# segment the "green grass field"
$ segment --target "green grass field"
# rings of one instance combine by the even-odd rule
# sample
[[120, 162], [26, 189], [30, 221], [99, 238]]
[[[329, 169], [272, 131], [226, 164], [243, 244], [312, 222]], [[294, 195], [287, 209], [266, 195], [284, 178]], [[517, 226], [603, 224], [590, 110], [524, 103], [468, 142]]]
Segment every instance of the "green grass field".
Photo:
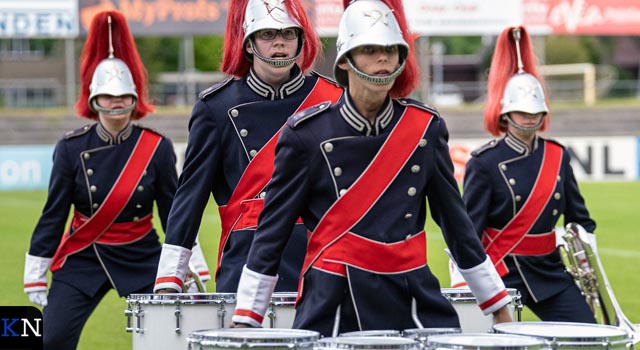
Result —
[[[592, 215], [597, 221], [598, 250], [610, 282], [623, 311], [632, 322], [640, 323], [640, 300], [633, 291], [640, 286], [640, 276], [637, 272], [640, 265], [640, 247], [636, 246], [636, 237], [635, 217], [640, 211], [637, 197], [640, 193], [640, 181], [620, 183], [609, 182], [603, 183], [582, 183], [581, 188]], [[24, 255], [28, 248], [32, 230], [37, 220], [45, 200], [46, 192], [0, 192], [0, 211], [3, 215], [0, 230], [2, 237], [3, 252], [0, 256], [0, 261], [4, 271], [0, 276], [0, 305], [10, 306], [29, 305], [29, 301], [22, 289], [23, 281]], [[79, 350], [118, 350], [131, 349], [131, 334], [125, 332], [125, 316], [126, 302], [112, 291], [94, 313], [86, 326], [80, 341]], [[429, 264], [434, 272], [440, 279], [443, 287], [447, 287], [449, 282], [446, 257], [444, 251], [444, 242], [438, 228], [430, 222], [427, 226]], [[209, 263], [212, 268], [217, 255], [217, 238], [219, 234], [219, 221], [216, 209], [212, 207], [206, 210], [208, 214], [203, 220], [200, 239]], [[536, 320], [534, 316], [525, 310], [523, 317], [527, 320]], [[214, 285], [208, 284], [208, 291], [213, 291]]]

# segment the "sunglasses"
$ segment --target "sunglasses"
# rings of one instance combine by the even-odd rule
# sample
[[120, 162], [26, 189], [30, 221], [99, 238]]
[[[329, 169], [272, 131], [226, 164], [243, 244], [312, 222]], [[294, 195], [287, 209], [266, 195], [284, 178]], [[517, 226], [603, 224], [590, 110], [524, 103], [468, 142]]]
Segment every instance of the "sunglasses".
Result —
[[280, 33], [285, 40], [293, 40], [298, 38], [299, 32], [297, 28], [285, 28], [280, 30], [274, 29], [266, 29], [260, 30], [255, 33], [255, 36], [260, 39], [268, 41], [274, 40]]

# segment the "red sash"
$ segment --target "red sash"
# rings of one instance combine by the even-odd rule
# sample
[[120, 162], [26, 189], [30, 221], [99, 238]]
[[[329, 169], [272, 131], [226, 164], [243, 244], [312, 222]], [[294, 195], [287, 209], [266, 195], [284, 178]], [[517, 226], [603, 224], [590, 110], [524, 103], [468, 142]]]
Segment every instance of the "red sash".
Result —
[[[257, 227], [258, 217], [263, 208], [264, 203], [263, 199], [256, 198], [267, 185], [271, 178], [274, 169], [275, 149], [278, 138], [282, 129], [280, 129], [261, 149], [250, 162], [239, 181], [227, 204], [219, 207], [219, 211], [222, 224], [221, 235], [218, 253], [218, 271], [220, 266], [223, 252], [231, 232], [235, 230]], [[294, 114], [302, 110], [326, 101], [336, 103], [342, 94], [343, 90], [323, 79], [318, 78], [315, 86], [306, 98], [296, 110]]]
[[[302, 295], [303, 287], [302, 283], [304, 274], [318, 261], [323, 252], [336, 243], [354, 226], [359, 222], [381, 196], [401, 170], [418, 146], [430, 123], [432, 116], [414, 107], [407, 107], [403, 115], [375, 157], [364, 172], [347, 191], [346, 193], [337, 199], [324, 215], [309, 238], [309, 242], [300, 280], [299, 296]], [[395, 250], [393, 254], [400, 254]]]
[[93, 216], [79, 226], [71, 236], [68, 230], [63, 237], [52, 260], [51, 271], [55, 272], [62, 267], [68, 256], [84, 249], [100, 238], [111, 226], [129, 200], [141, 178], [161, 140], [160, 135], [143, 130], [131, 155], [103, 203]]
[[[535, 237], [530, 241], [524, 238], [533, 236], [527, 234], [533, 226], [546, 206], [554, 191], [561, 166], [562, 158], [562, 147], [549, 141], [545, 141], [545, 149], [541, 167], [530, 195], [520, 210], [500, 232], [493, 234], [486, 232], [482, 239], [485, 249], [492, 260], [501, 277], [509, 273], [503, 259], [507, 255], [513, 253], [516, 248], [520, 247], [522, 252], [526, 252], [526, 247], [531, 247], [530, 243], [536, 244]], [[543, 239], [544, 247], [538, 247], [531, 251], [540, 253], [540, 249], [548, 249], [550, 235], [546, 234], [538, 239]], [[555, 237], [553, 243], [555, 248]]]

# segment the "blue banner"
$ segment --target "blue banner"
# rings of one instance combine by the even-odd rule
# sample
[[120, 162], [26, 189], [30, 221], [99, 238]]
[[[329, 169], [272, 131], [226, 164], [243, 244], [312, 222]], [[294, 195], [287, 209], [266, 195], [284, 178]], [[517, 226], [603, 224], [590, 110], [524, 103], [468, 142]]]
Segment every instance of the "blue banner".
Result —
[[50, 175], [52, 168], [52, 157], [54, 145], [21, 145], [19, 146], [0, 146], [0, 191], [13, 190], [38, 190], [47, 189]]

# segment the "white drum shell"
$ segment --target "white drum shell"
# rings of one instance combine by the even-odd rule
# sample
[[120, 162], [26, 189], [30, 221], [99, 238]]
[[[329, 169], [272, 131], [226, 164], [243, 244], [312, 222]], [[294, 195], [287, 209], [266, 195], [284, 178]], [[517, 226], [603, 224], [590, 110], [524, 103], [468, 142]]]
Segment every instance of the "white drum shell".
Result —
[[457, 334], [435, 335], [429, 337], [426, 342], [425, 348], [431, 350], [440, 350], [444, 349], [461, 350], [544, 350], [548, 349], [548, 345], [544, 339], [526, 336], [503, 334], [477, 333], [461, 333]]
[[[485, 333], [491, 331], [493, 324], [493, 315], [484, 315], [470, 289], [460, 288], [442, 288], [442, 293], [451, 303], [458, 314], [461, 326], [462, 333]], [[522, 308], [519, 292], [515, 289], [509, 287], [507, 290], [513, 301], [508, 305], [513, 321], [519, 321]]]

